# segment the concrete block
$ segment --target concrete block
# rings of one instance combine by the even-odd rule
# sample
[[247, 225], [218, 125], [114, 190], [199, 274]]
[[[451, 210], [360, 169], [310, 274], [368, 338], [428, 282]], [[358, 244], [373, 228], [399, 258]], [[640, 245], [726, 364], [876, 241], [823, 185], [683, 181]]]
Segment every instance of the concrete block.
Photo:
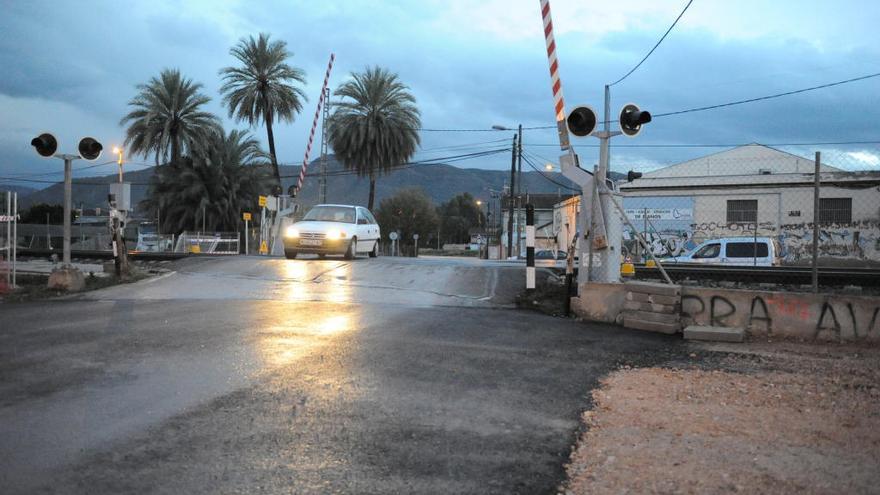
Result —
[[714, 341], [721, 342], [744, 342], [745, 331], [743, 328], [733, 327], [726, 327], [704, 326], [692, 325], [684, 328], [684, 338], [690, 340]]
[[85, 279], [83, 273], [79, 270], [73, 267], [54, 269], [48, 279], [48, 289], [61, 290], [71, 292], [77, 292], [85, 289]]
[[669, 296], [680, 296], [681, 292], [681, 287], [678, 285], [672, 285], [663, 283], [651, 282], [627, 282], [624, 284], [626, 290], [631, 292], [653, 294]]
[[680, 314], [674, 314], [658, 313], [643, 311], [629, 311], [624, 315], [639, 320], [675, 324], [680, 324]]
[[647, 302], [625, 301], [624, 306], [624, 310], [637, 311], [644, 311], [656, 313], [677, 314], [678, 310], [677, 306], [673, 304], [658, 304]]
[[633, 317], [628, 314], [625, 314], [623, 320], [624, 327], [634, 329], [650, 331], [668, 334], [674, 334], [680, 331], [681, 328], [680, 323], [667, 323], [641, 320]]

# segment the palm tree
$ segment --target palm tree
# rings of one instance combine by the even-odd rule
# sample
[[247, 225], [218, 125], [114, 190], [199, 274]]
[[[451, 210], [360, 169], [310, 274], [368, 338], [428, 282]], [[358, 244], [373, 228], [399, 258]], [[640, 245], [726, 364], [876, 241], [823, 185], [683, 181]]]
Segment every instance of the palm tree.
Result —
[[199, 91], [202, 85], [182, 76], [178, 69], [164, 69], [158, 78], [154, 77], [146, 84], [137, 85], [139, 92], [128, 104], [135, 109], [121, 119], [120, 125], [128, 125], [126, 132], [125, 146], [132, 154], [140, 154], [146, 157], [154, 152], [157, 166], [161, 162], [174, 162], [180, 159], [184, 152], [188, 152], [206, 140], [208, 136], [219, 128], [219, 121], [215, 115], [201, 110], [201, 107], [209, 102], [210, 98]]
[[255, 139], [245, 132], [233, 130], [227, 136], [220, 131], [209, 136], [208, 145], [196, 151], [193, 155], [177, 161], [173, 161], [167, 166], [159, 168], [153, 178], [147, 198], [142, 204], [145, 209], [154, 213], [158, 210], [162, 211], [161, 228], [163, 232], [177, 233], [191, 229], [201, 230], [203, 220], [208, 231], [234, 231], [238, 229], [241, 211], [255, 209], [258, 196], [262, 191], [269, 179], [268, 168], [263, 160], [266, 156]]
[[411, 158], [420, 142], [418, 128], [422, 125], [414, 96], [408, 92], [408, 87], [399, 81], [397, 75], [381, 67], [368, 68], [364, 72], [352, 74], [352, 79], [342, 84], [333, 94], [344, 99], [335, 104], [335, 110], [329, 121], [329, 141], [336, 155], [348, 169], [355, 170], [360, 177], [368, 176], [370, 180], [368, 208], [373, 209], [376, 177], [406, 162]]
[[269, 41], [269, 34], [260, 33], [257, 39], [252, 36], [247, 39], [242, 38], [229, 52], [242, 64], [238, 67], [227, 67], [219, 70], [224, 82], [220, 90], [224, 96], [223, 101], [228, 107], [230, 117], [235, 116], [238, 121], [245, 121], [252, 126], [262, 120], [266, 127], [271, 161], [276, 182], [281, 185], [272, 125], [275, 120], [282, 119], [292, 123], [295, 114], [302, 110], [302, 102], [307, 99], [304, 92], [292, 83], [305, 84], [305, 74], [302, 69], [290, 66], [285, 61], [293, 55], [288, 52], [284, 41]]

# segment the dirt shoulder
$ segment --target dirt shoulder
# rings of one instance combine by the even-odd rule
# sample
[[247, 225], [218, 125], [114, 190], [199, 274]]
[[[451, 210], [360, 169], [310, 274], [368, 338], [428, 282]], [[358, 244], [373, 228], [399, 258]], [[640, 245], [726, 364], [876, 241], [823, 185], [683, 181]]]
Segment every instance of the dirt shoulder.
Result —
[[605, 378], [593, 393], [595, 408], [584, 415], [586, 428], [567, 468], [569, 480], [563, 490], [567, 493], [878, 493], [880, 485], [880, 348], [826, 347], [788, 343], [770, 344], [756, 343], [745, 345], [698, 345], [693, 347], [693, 363], [676, 368], [621, 369]]

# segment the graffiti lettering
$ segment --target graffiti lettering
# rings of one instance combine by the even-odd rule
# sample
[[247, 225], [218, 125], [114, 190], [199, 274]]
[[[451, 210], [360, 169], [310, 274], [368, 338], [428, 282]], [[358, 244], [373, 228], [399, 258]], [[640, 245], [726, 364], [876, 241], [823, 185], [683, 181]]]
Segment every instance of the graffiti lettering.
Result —
[[[813, 338], [816, 339], [822, 330], [829, 330], [835, 332], [840, 339], [841, 335], [841, 327], [834, 310], [833, 306], [826, 301], [823, 304], [820, 316], [814, 332]], [[823, 326], [826, 313], [830, 313], [832, 320], [834, 326], [828, 327]]]
[[[749, 317], [748, 326], [751, 330], [754, 321], [761, 321], [765, 323], [765, 330], [768, 334], [772, 333], [772, 319], [769, 315], [769, 311], [767, 306], [763, 299], [759, 296], [755, 296], [752, 300]], [[755, 313], [755, 309], [758, 302], [763, 312], [763, 316], [757, 316]]]
[[[695, 324], [718, 326], [744, 326], [751, 332], [765, 332], [771, 335], [779, 334], [815, 339], [832, 338], [847, 340], [880, 340], [880, 306], [867, 304], [863, 300], [836, 300], [832, 298], [817, 301], [811, 297], [777, 293], [758, 293], [750, 295], [750, 299], [743, 299], [736, 295], [705, 292], [701, 294], [682, 294], [680, 314], [684, 325]], [[838, 318], [838, 313], [848, 313], [849, 317]]]
[[[695, 321], [695, 316], [701, 314], [705, 311], [706, 307], [705, 303], [699, 296], [693, 295], [683, 294], [681, 297], [681, 316], [684, 318], [688, 318], [692, 321]], [[698, 302], [700, 305], [700, 309], [692, 313], [685, 311], [686, 301], [691, 300]]]
[[[710, 301], [710, 324], [714, 326], [718, 325], [723, 326], [723, 320], [728, 317], [736, 313], [736, 306], [723, 296], [713, 295]], [[720, 315], [716, 313], [716, 302], [721, 301], [728, 306], [729, 312]]]

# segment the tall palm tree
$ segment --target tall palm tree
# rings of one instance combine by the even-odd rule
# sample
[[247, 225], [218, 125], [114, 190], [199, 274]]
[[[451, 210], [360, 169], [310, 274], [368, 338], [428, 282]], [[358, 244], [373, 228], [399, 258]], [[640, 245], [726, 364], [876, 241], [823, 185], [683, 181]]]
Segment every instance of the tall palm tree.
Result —
[[245, 132], [233, 130], [227, 136], [220, 131], [211, 135], [206, 146], [198, 149], [194, 154], [158, 169], [152, 180], [147, 199], [142, 203], [145, 209], [154, 213], [158, 210], [162, 211], [161, 231], [176, 233], [192, 229], [200, 230], [203, 223], [208, 231], [234, 231], [238, 229], [240, 214], [243, 210], [256, 209], [257, 198], [269, 180], [269, 171], [264, 162], [266, 155], [259, 147], [258, 142]]
[[253, 36], [246, 39], [242, 38], [229, 52], [242, 64], [238, 67], [227, 67], [219, 70], [224, 82], [220, 90], [224, 96], [223, 101], [228, 107], [230, 117], [235, 116], [238, 121], [245, 121], [252, 126], [262, 120], [266, 127], [271, 161], [276, 182], [281, 185], [273, 131], [273, 121], [280, 119], [289, 122], [293, 121], [295, 114], [302, 110], [302, 102], [307, 100], [304, 92], [293, 83], [305, 84], [305, 73], [302, 69], [290, 66], [285, 61], [293, 55], [287, 50], [285, 41], [269, 41], [269, 34], [261, 33], [256, 40]]
[[139, 92], [128, 104], [135, 109], [121, 119], [120, 125], [127, 125], [125, 145], [131, 153], [146, 156], [155, 153], [156, 163], [179, 160], [183, 153], [204, 142], [210, 134], [216, 131], [220, 125], [216, 116], [200, 109], [211, 99], [200, 92], [202, 85], [182, 76], [178, 69], [164, 69], [158, 78], [154, 77], [146, 84], [136, 86]]
[[334, 104], [335, 110], [329, 121], [329, 141], [336, 155], [348, 169], [355, 170], [360, 177], [368, 176], [370, 180], [368, 208], [372, 209], [374, 204], [376, 177], [406, 162], [411, 158], [420, 142], [418, 129], [421, 125], [420, 113], [415, 104], [416, 100], [405, 85], [399, 81], [397, 75], [381, 67], [367, 67], [364, 72], [352, 74], [352, 79], [342, 84], [333, 94], [344, 99]]

